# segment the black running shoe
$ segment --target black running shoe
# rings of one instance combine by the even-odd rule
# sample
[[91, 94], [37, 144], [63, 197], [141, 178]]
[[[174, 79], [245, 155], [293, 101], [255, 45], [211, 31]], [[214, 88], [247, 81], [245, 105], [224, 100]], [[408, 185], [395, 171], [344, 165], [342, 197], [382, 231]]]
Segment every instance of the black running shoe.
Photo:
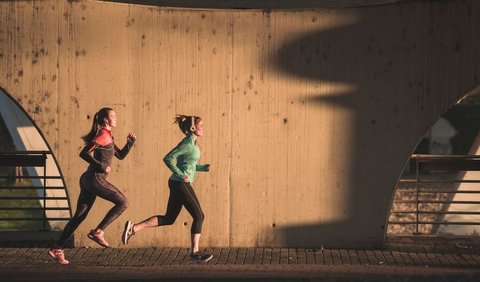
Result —
[[191, 254], [190, 257], [191, 261], [196, 262], [206, 262], [210, 260], [213, 256], [212, 254], [201, 254], [197, 252], [198, 253]]

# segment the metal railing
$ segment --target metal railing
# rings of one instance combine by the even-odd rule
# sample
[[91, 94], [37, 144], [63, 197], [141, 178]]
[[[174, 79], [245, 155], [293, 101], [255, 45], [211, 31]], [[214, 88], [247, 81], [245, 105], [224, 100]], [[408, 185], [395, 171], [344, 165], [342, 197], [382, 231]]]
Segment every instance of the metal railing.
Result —
[[[480, 183], [480, 179], [462, 179], [466, 171], [480, 171], [480, 156], [456, 155], [430, 155], [414, 154], [411, 158], [415, 171], [414, 177], [407, 179], [401, 179], [396, 191], [389, 217], [388, 225], [414, 225], [415, 229], [413, 234], [418, 235], [422, 234], [419, 229], [419, 225], [434, 225], [438, 227], [440, 225], [480, 225], [480, 221], [444, 221], [445, 215], [480, 215], [480, 200], [454, 200], [456, 194], [480, 194], [480, 188], [464, 190], [458, 190], [460, 183]], [[472, 211], [461, 210], [459, 211], [453, 211], [449, 210], [450, 205], [479, 205]], [[407, 220], [399, 220], [407, 215], [411, 217]], [[430, 219], [425, 219], [425, 216], [430, 216]], [[391, 219], [396, 216], [398, 219]]]
[[[42, 221], [42, 232], [47, 230], [47, 223], [50, 221], [68, 221], [70, 217], [47, 217], [47, 211], [67, 211], [71, 217], [71, 211], [69, 206], [68, 195], [62, 175], [47, 175], [47, 156], [53, 154], [48, 151], [17, 151], [9, 153], [0, 153], [0, 167], [21, 168], [21, 169], [29, 167], [38, 168], [43, 171], [43, 175], [31, 173], [35, 175], [24, 175], [22, 173], [11, 175], [0, 175], [0, 180], [4, 180], [0, 185], [0, 204], [0, 212], [3, 216], [0, 216], [0, 221]], [[2, 213], [4, 211], [41, 211], [42, 216], [31, 217], [29, 216], [19, 217], [5, 216], [6, 213]], [[49, 200], [65, 201], [65, 205], [61, 207], [48, 207]], [[65, 196], [49, 196], [47, 192], [51, 190], [65, 190]], [[16, 195], [15, 191], [26, 190], [35, 191], [34, 196]], [[57, 184], [60, 180], [62, 184], [56, 186], [48, 185], [48, 180], [56, 180]], [[31, 180], [25, 185], [17, 185], [25, 179]], [[29, 204], [25, 206], [18, 204], [21, 200]], [[37, 205], [40, 201], [40, 207]]]

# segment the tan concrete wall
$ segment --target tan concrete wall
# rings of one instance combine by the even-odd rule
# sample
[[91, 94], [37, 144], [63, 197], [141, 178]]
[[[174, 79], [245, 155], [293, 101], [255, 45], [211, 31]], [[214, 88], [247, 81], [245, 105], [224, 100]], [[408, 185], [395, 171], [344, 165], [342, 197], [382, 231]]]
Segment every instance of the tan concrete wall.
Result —
[[[172, 9], [101, 2], [33, 1], [0, 2], [0, 86], [23, 106], [42, 131], [57, 157], [68, 186], [73, 206], [79, 193], [78, 179], [87, 164], [77, 156], [82, 145], [79, 137], [90, 129], [92, 115], [102, 106], [112, 106], [121, 120], [114, 132], [117, 143], [123, 144], [125, 135], [131, 130], [137, 133], [138, 141], [130, 155], [123, 161], [114, 160], [114, 171], [109, 179], [123, 191], [129, 200], [129, 209], [106, 230], [106, 237], [113, 246], [120, 246], [120, 235], [125, 219], [137, 221], [165, 211], [168, 195], [167, 180], [170, 174], [162, 161], [163, 157], [183, 136], [172, 123], [175, 113], [196, 114], [205, 119], [206, 135], [201, 141], [202, 163], [212, 163], [211, 173], [201, 173], [194, 185], [206, 215], [201, 246], [251, 246], [366, 247], [381, 246], [384, 240], [386, 219], [395, 185], [406, 160], [422, 135], [449, 106], [479, 83], [480, 43], [480, 1], [437, 1], [370, 7], [262, 12], [254, 10], [202, 10]], [[184, 210], [174, 226], [145, 230], [132, 239], [131, 246], [188, 246], [191, 218]], [[92, 245], [85, 236], [101, 219], [112, 204], [98, 198], [89, 216], [76, 232], [75, 245]]]

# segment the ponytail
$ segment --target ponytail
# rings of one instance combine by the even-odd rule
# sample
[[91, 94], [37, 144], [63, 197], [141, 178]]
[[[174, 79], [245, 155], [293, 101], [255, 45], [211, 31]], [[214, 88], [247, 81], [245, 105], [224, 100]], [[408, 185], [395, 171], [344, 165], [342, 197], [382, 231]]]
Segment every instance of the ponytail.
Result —
[[101, 108], [94, 116], [93, 121], [91, 129], [89, 133], [81, 137], [81, 138], [85, 143], [86, 144], [93, 141], [95, 137], [98, 133], [101, 128], [105, 125], [105, 123], [104, 119], [109, 117], [108, 116], [109, 112], [114, 109], [108, 108]]
[[178, 124], [180, 129], [184, 134], [188, 134], [193, 132], [196, 130], [196, 126], [201, 119], [201, 118], [197, 116], [193, 116], [179, 115], [177, 114], [174, 119], [175, 119], [174, 124], [176, 123]]

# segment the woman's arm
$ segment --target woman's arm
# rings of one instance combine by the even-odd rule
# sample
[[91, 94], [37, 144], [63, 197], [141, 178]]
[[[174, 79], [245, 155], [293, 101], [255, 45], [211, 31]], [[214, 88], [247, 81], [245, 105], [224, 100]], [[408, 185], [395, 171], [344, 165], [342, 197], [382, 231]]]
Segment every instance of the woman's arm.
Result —
[[97, 146], [97, 144], [93, 142], [89, 142], [81, 151], [79, 155], [79, 156], [91, 165], [98, 171], [105, 172], [107, 168], [107, 165], [103, 165], [92, 156], [91, 153]]
[[203, 165], [196, 165], [196, 171], [199, 171], [206, 172], [210, 171], [210, 164], [205, 164]]
[[115, 155], [118, 159], [122, 160], [126, 157], [133, 145], [136, 139], [136, 135], [132, 133], [128, 133], [130, 134], [127, 137], [127, 141], [125, 145], [122, 149], [120, 149], [115, 145], [114, 144], [115, 151]]
[[80, 153], [80, 157], [93, 166], [96, 171], [102, 172], [106, 172], [108, 173], [107, 169], [109, 170], [107, 165], [101, 163], [93, 157], [91, 153], [99, 146], [105, 146], [113, 142], [110, 132], [104, 129], [101, 129], [92, 141], [87, 143], [84, 147]]
[[163, 158], [163, 160], [166, 165], [173, 173], [173, 174], [182, 179], [186, 176], [176, 165], [174, 162], [178, 156], [182, 155], [188, 152], [188, 144], [182, 141]]

